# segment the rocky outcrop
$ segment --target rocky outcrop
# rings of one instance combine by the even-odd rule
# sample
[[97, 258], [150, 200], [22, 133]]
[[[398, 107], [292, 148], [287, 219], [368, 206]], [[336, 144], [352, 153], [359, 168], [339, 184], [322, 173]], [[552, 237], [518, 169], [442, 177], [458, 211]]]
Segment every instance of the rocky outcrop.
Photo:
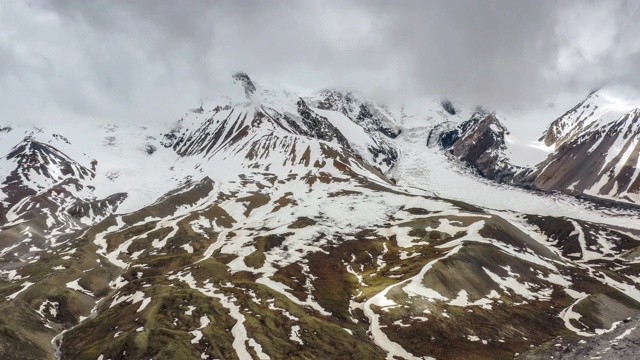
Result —
[[362, 100], [352, 93], [348, 92], [344, 93], [334, 90], [326, 90], [321, 92], [313, 98], [309, 100], [312, 104], [320, 109], [337, 111], [342, 113], [350, 119], [371, 133], [378, 132], [389, 138], [394, 139], [400, 134], [401, 130], [396, 124], [391, 114], [383, 108], [375, 105], [374, 103]]
[[249, 98], [256, 92], [256, 87], [251, 79], [246, 73], [242, 72], [235, 73], [232, 77], [234, 81], [235, 82], [243, 87], [245, 91], [245, 95]]
[[392, 114], [386, 108], [377, 105], [372, 102], [362, 100], [356, 95], [350, 92], [342, 92], [335, 90], [324, 90], [313, 97], [305, 99], [311, 106], [323, 110], [332, 110], [343, 114], [350, 120], [362, 127], [373, 140], [374, 144], [367, 149], [372, 156], [375, 163], [382, 168], [391, 169], [397, 161], [398, 157], [398, 152], [391, 140], [396, 138], [400, 135], [401, 130]]
[[[477, 111], [471, 118], [452, 130], [444, 131], [439, 134], [439, 143], [455, 157], [464, 162], [479, 172], [483, 177], [500, 182], [520, 184], [525, 177], [529, 170], [511, 164], [506, 154], [505, 135], [508, 134], [507, 128], [492, 114]], [[426, 141], [433, 143], [431, 137]], [[447, 124], [442, 126], [446, 128]]]
[[298, 115], [301, 117], [303, 126], [301, 132], [308, 136], [329, 142], [334, 141], [343, 146], [349, 149], [349, 143], [342, 133], [324, 117], [317, 114], [310, 108], [304, 100], [300, 99], [297, 104]]

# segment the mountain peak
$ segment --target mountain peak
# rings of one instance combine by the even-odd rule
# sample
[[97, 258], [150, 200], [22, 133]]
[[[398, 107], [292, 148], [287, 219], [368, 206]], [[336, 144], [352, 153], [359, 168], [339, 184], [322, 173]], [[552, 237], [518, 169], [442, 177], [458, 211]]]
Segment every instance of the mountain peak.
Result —
[[12, 150], [5, 158], [16, 163], [16, 172], [21, 174], [28, 182], [35, 176], [39, 176], [52, 181], [56, 182], [68, 177], [76, 177], [82, 179], [94, 177], [94, 172], [86, 168], [67, 156], [56, 148], [50, 145], [37, 141], [33, 136], [27, 136], [19, 143]]
[[551, 123], [543, 135], [540, 139], [548, 146], [553, 145], [557, 147], [574, 139], [587, 130], [595, 126], [599, 126], [614, 122], [630, 114], [635, 110], [640, 108], [640, 100], [627, 90], [613, 87], [607, 87], [592, 92], [581, 102]]
[[231, 77], [234, 79], [234, 83], [241, 85], [245, 90], [245, 95], [249, 98], [255, 93], [256, 89], [256, 88], [253, 82], [249, 76], [244, 72], [237, 72]]

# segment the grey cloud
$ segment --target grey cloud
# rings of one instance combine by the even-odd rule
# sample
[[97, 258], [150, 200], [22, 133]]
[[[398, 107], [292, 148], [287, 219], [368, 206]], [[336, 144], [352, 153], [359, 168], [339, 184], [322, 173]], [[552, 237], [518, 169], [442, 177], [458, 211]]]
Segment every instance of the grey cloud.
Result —
[[554, 93], [587, 93], [591, 88], [614, 81], [639, 88], [637, 61], [640, 56], [640, 26], [637, 21], [638, 4], [633, 2], [468, 0], [448, 1], [189, 1], [63, 1], [5, 2], [0, 5], [0, 20], [5, 30], [0, 38], [0, 64], [0, 99], [9, 116], [32, 118], [44, 115], [33, 108], [47, 108], [47, 116], [72, 116], [114, 121], [171, 120], [205, 96], [227, 85], [230, 74], [242, 69], [259, 82], [279, 82], [301, 90], [335, 87], [357, 90], [382, 101], [398, 102], [424, 96], [444, 96], [470, 103], [498, 106], [553, 100]]

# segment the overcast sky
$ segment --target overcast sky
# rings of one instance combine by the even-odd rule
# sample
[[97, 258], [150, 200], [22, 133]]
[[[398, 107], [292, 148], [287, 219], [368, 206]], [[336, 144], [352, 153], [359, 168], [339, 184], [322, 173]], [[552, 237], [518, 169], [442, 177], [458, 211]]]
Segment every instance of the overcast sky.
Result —
[[0, 104], [6, 122], [51, 122], [66, 119], [81, 121], [166, 121], [175, 118], [207, 96], [228, 85], [231, 74], [242, 69], [259, 83], [279, 83], [301, 92], [328, 87], [354, 89], [377, 100], [396, 103], [425, 96], [446, 97], [489, 107], [549, 103], [562, 94], [581, 95], [610, 82], [640, 88], [640, 29], [638, 1], [445, 0], [441, 1], [254, 1], [88, 1], [84, 0], [0, 1]]

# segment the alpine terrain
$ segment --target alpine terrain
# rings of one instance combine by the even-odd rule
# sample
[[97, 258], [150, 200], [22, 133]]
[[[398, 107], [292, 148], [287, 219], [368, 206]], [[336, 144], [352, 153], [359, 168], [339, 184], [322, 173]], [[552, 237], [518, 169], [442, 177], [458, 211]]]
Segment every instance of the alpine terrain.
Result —
[[510, 159], [507, 115], [438, 98], [418, 106], [391, 107], [371, 101], [355, 93], [327, 89], [307, 97], [275, 87], [264, 87], [242, 72], [231, 77], [237, 91], [207, 100], [172, 124], [57, 124], [37, 129], [6, 118], [0, 126], [0, 359], [469, 359], [628, 358], [640, 350], [640, 104], [621, 104], [604, 88], [594, 92], [538, 134], [548, 157], [533, 166], [516, 164]]

